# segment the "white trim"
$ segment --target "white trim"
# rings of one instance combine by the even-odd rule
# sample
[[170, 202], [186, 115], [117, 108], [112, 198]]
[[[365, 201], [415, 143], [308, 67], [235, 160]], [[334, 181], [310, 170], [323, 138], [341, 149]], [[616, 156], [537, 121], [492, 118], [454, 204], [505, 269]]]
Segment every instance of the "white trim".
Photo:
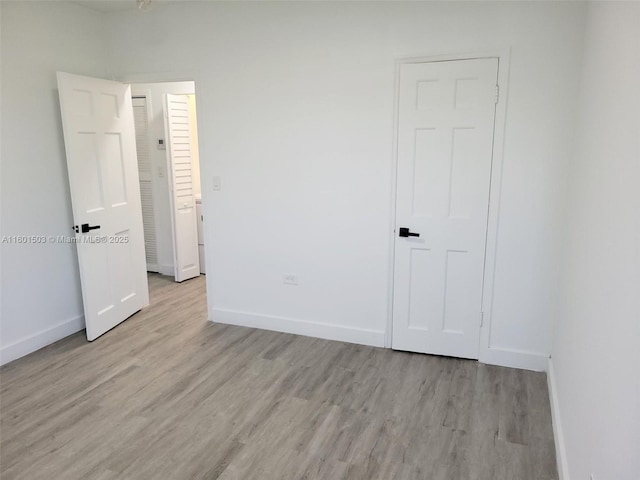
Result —
[[[499, 87], [499, 100], [496, 106], [492, 168], [488, 218], [482, 305], [485, 320], [481, 328], [480, 339], [480, 351], [479, 360], [484, 363], [492, 363], [495, 356], [494, 352], [503, 350], [491, 344], [492, 330], [492, 313], [498, 241], [500, 206], [500, 199], [502, 187], [502, 177], [508, 96], [510, 64], [510, 48], [499, 53], [498, 83]], [[522, 360], [522, 355], [539, 357], [533, 369], [542, 371], [547, 368], [546, 359], [549, 354], [540, 354], [536, 352], [527, 352], [511, 351], [516, 354], [518, 360]], [[505, 366], [519, 367], [517, 364], [501, 364]], [[524, 366], [520, 368], [528, 368]]]
[[259, 314], [228, 309], [212, 308], [213, 313], [211, 321], [219, 323], [262, 329], [320, 338], [380, 347], [384, 346], [385, 335], [384, 331], [347, 327], [341, 325], [276, 316]]
[[547, 377], [551, 409], [552, 421], [556, 453], [557, 467], [559, 480], [570, 480], [565, 444], [560, 413], [559, 400], [557, 394], [557, 390], [555, 373], [551, 356], [548, 358]]
[[545, 353], [504, 348], [495, 347], [491, 347], [481, 352], [481, 363], [494, 365], [542, 372], [547, 370], [548, 362], [548, 354]]
[[389, 233], [390, 242], [389, 247], [388, 276], [389, 276], [387, 297], [387, 324], [385, 330], [385, 335], [384, 346], [392, 349], [393, 322], [393, 308], [395, 277], [395, 241], [397, 189], [398, 155], [397, 153], [398, 143], [399, 111], [400, 73], [400, 65], [404, 63], [402, 59], [396, 59], [393, 97], [392, 148], [391, 189], [391, 209]]
[[500, 91], [495, 113], [492, 164], [490, 184], [489, 205], [482, 303], [483, 323], [480, 332], [479, 362], [490, 364], [543, 371], [547, 368], [547, 354], [504, 349], [492, 347], [491, 342], [492, 309], [500, 207], [500, 198], [502, 178], [510, 64], [510, 47], [475, 51], [470, 51], [441, 54], [422, 55], [397, 59], [394, 91], [393, 148], [393, 158], [391, 218], [391, 231], [388, 314], [385, 336], [385, 346], [390, 348], [393, 328], [393, 306], [395, 222], [396, 217], [397, 145], [398, 108], [400, 67], [404, 64], [486, 58], [498, 58], [498, 83]]
[[3, 365], [31, 353], [68, 336], [78, 332], [85, 328], [84, 315], [79, 315], [46, 329], [42, 330], [13, 343], [5, 346], [0, 349], [0, 365]]

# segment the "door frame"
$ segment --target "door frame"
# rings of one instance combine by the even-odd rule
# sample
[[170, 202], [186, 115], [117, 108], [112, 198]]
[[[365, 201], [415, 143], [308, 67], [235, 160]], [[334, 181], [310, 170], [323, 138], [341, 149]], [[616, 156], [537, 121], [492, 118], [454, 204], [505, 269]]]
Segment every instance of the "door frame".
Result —
[[389, 234], [388, 297], [387, 325], [385, 331], [384, 345], [387, 349], [392, 347], [395, 250], [396, 209], [397, 191], [398, 149], [399, 104], [401, 66], [407, 64], [479, 59], [486, 58], [498, 58], [499, 101], [496, 106], [494, 122], [493, 152], [492, 156], [487, 227], [481, 308], [483, 313], [483, 319], [480, 331], [479, 362], [488, 362], [491, 342], [492, 309], [500, 207], [500, 199], [502, 178], [505, 134], [511, 49], [507, 48], [474, 51], [465, 51], [440, 54], [431, 54], [397, 58], [395, 65], [392, 160], [391, 209]]

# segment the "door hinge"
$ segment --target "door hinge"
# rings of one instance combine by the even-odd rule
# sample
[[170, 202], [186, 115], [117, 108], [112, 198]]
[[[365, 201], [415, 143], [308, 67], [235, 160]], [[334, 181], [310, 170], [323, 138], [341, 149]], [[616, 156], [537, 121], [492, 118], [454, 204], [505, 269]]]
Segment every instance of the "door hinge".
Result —
[[498, 104], [499, 100], [499, 86], [500, 85], [496, 84], [495, 97], [495, 103]]
[[480, 327], [483, 327], [484, 321], [484, 313], [482, 310], [480, 313]]

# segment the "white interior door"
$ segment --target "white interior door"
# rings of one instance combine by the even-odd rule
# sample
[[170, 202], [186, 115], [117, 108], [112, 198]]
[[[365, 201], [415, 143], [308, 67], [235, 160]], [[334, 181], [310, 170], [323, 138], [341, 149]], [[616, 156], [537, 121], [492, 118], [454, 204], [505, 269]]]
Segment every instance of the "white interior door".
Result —
[[174, 238], [174, 261], [175, 281], [180, 282], [200, 275], [199, 262], [199, 254], [197, 230], [197, 219], [193, 178], [193, 166], [189, 104], [189, 99], [187, 95], [180, 95], [166, 94], [165, 111], [168, 147], [171, 175], [171, 200], [172, 222]]
[[482, 316], [481, 307], [495, 109], [497, 98], [498, 59], [489, 58], [467, 60], [404, 64], [400, 70], [398, 126], [398, 163], [392, 347], [396, 349], [477, 359]]
[[146, 97], [136, 97], [132, 99], [136, 137], [136, 144], [141, 200], [146, 260], [146, 268], [148, 272], [159, 272], [158, 265], [156, 235], [155, 219], [154, 215], [153, 182], [152, 176], [153, 172], [149, 150], [149, 139], [148, 130], [149, 120]]
[[93, 340], [123, 321], [149, 303], [134, 128], [130, 86], [121, 83], [58, 72], [58, 83], [69, 179], [76, 234], [87, 338]]

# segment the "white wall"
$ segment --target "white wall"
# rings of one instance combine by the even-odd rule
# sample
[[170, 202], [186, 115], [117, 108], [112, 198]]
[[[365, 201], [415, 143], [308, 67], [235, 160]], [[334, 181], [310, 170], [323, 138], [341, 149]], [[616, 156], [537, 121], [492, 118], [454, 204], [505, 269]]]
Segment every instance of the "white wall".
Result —
[[[1, 187], [2, 235], [71, 235], [73, 226], [55, 72], [59, 70], [101, 77], [107, 76], [103, 16], [97, 12], [75, 5], [53, 2], [2, 2], [1, 7], [1, 97], [2, 101], [1, 154], [2, 182]], [[0, 359], [3, 363], [84, 328], [78, 268], [75, 246], [70, 244], [20, 245], [2, 243], [1, 247], [2, 265], [1, 283], [2, 297], [0, 325]]]
[[157, 139], [165, 139], [164, 104], [166, 94], [192, 94], [196, 91], [193, 81], [183, 81], [185, 82], [132, 83], [132, 95], [147, 95], [147, 107], [150, 112], [150, 121], [148, 132], [152, 144], [149, 150], [149, 154], [152, 167], [152, 175], [154, 211], [159, 272], [165, 275], [174, 276], [174, 262], [173, 239], [170, 204], [169, 176], [168, 178], [169, 168], [167, 150], [161, 150], [157, 148]]
[[[394, 62], [397, 57], [511, 47], [512, 51], [494, 300], [490, 339], [493, 362], [544, 369], [551, 344], [551, 323], [557, 272], [556, 228], [562, 222], [559, 208], [573, 127], [573, 110], [581, 56], [585, 5], [577, 3], [468, 2], [347, 2], [217, 3], [196, 2], [169, 5], [157, 4], [147, 11], [109, 13], [108, 27], [113, 71], [118, 78], [151, 81], [195, 78], [198, 91], [201, 164], [204, 186], [214, 174], [222, 177], [222, 192], [202, 189], [206, 213], [207, 275], [211, 318], [381, 345], [388, 317], [394, 82]], [[281, 284], [283, 272], [299, 275], [299, 287]]]
[[585, 480], [593, 472], [598, 480], [637, 480], [640, 476], [640, 40], [640, 4], [594, 4], [589, 8], [575, 150], [569, 179], [564, 252], [566, 256], [562, 298], [554, 337], [550, 376], [556, 430], [560, 438], [558, 443], [564, 480]]

